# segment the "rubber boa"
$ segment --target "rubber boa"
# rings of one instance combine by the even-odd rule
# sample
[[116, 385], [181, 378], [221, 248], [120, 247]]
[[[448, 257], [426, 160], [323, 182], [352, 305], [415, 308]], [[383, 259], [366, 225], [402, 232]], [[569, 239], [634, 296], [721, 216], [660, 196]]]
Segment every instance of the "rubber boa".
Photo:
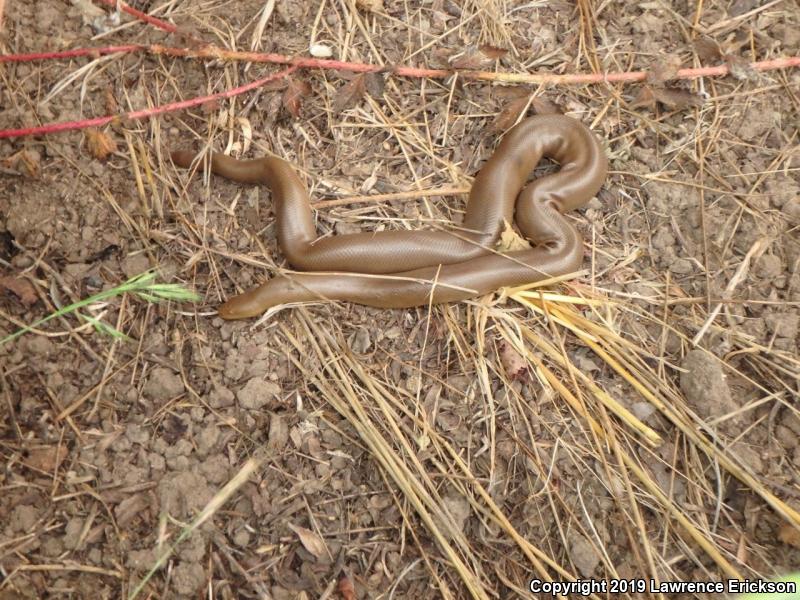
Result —
[[[228, 300], [218, 311], [225, 320], [253, 317], [278, 304], [324, 299], [348, 301], [378, 307], [397, 308], [456, 301], [492, 292], [504, 286], [533, 282], [577, 270], [583, 257], [581, 235], [561, 213], [581, 206], [596, 194], [606, 177], [607, 159], [595, 135], [579, 121], [559, 114], [529, 117], [510, 129], [476, 177], [470, 192], [462, 225], [458, 231], [386, 231], [335, 236], [319, 239], [314, 225], [308, 192], [289, 162], [273, 157], [242, 161], [218, 154], [211, 155], [211, 172], [239, 182], [265, 184], [272, 192], [279, 246], [293, 268], [306, 271], [331, 271], [279, 275], [258, 287]], [[505, 225], [515, 219], [520, 230], [535, 246], [527, 250], [500, 254], [492, 251]], [[527, 178], [544, 156], [560, 162], [560, 170], [526, 184]], [[187, 169], [197, 157], [191, 152], [176, 151], [171, 153], [174, 164]]]

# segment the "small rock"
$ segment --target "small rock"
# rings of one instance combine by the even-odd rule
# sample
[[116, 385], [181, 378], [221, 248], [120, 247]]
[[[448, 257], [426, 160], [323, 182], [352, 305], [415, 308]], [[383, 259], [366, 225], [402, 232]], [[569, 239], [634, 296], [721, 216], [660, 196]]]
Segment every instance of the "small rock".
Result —
[[52, 341], [48, 338], [41, 336], [29, 336], [21, 341], [20, 346], [27, 352], [36, 356], [46, 356], [54, 351], [55, 347]]
[[465, 497], [459, 494], [451, 494], [443, 498], [444, 507], [447, 511], [446, 519], [452, 518], [452, 523], [456, 531], [463, 531], [468, 517], [469, 517], [471, 510], [469, 503]]
[[738, 441], [731, 446], [731, 453], [739, 458], [739, 460], [747, 466], [754, 472], [757, 474], [763, 473], [763, 462], [758, 452], [753, 448], [744, 442]]
[[694, 264], [690, 260], [683, 258], [678, 258], [669, 265], [670, 271], [676, 274], [684, 275], [692, 273], [695, 269]]
[[783, 270], [780, 257], [769, 254], [764, 254], [756, 262], [756, 272], [761, 278], [768, 279], [772, 279], [781, 275]]
[[132, 550], [128, 552], [125, 564], [128, 568], [134, 571], [143, 571], [148, 570], [153, 567], [157, 560], [157, 553], [151, 549], [144, 549], [140, 550]]
[[241, 548], [247, 547], [250, 543], [251, 535], [245, 528], [241, 528], [234, 534], [233, 539], [234, 544]]
[[213, 450], [219, 438], [219, 430], [217, 426], [212, 424], [202, 429], [197, 437], [197, 442], [198, 450], [201, 455], [206, 455]]
[[181, 560], [190, 562], [199, 563], [205, 558], [208, 541], [202, 530], [197, 530], [185, 540], [184, 540], [178, 549], [177, 553]]
[[191, 471], [185, 471], [163, 477], [158, 485], [157, 491], [160, 502], [161, 511], [172, 515], [179, 519], [183, 519], [202, 509], [213, 496], [205, 478]]
[[253, 378], [246, 383], [237, 393], [237, 398], [242, 407], [253, 410], [257, 410], [262, 408], [275, 398], [279, 396], [281, 389], [279, 385], [273, 382], [263, 380], [259, 378]]
[[180, 456], [189, 456], [193, 451], [193, 445], [188, 439], [180, 439], [172, 443], [168, 443], [164, 453], [165, 458], [172, 458]]
[[145, 445], [149, 439], [149, 432], [138, 424], [133, 423], [129, 423], [126, 428], [125, 432], [125, 436], [130, 442]]
[[199, 563], [181, 561], [174, 569], [172, 575], [172, 585], [177, 593], [183, 596], [188, 596], [195, 597], [200, 589], [204, 584], [206, 580], [205, 571]]
[[[680, 387], [692, 408], [704, 419], [719, 417], [735, 411], [738, 407], [732, 398], [725, 374], [719, 361], [702, 350], [696, 349], [689, 352], [684, 359], [681, 367], [687, 370], [680, 377]], [[732, 418], [729, 422], [736, 420]]]
[[782, 312], [784, 313], [770, 314], [764, 316], [768, 329], [779, 337], [793, 339], [797, 336], [800, 323], [800, 314], [789, 312]]
[[46, 537], [44, 542], [42, 545], [42, 551], [46, 556], [51, 557], [56, 557], [61, 554], [64, 550], [64, 546], [63, 542], [61, 538], [53, 537]]
[[183, 382], [178, 374], [174, 373], [171, 369], [164, 367], [157, 367], [152, 370], [143, 390], [144, 395], [153, 400], [164, 402], [180, 395], [184, 393], [185, 389]]
[[234, 404], [235, 396], [233, 392], [227, 388], [220, 386], [215, 386], [209, 395], [208, 401], [210, 406], [217, 409], [231, 406]]
[[151, 268], [150, 262], [147, 256], [143, 253], [141, 253], [128, 255], [122, 262], [122, 269], [128, 279], [145, 272]]
[[91, 267], [91, 265], [84, 263], [71, 263], [64, 266], [64, 274], [65, 278], [74, 283], [83, 278]]
[[574, 532], [569, 535], [570, 541], [570, 545], [569, 552], [570, 558], [577, 568], [580, 573], [583, 577], [592, 577], [601, 559], [589, 541], [582, 535]]
[[793, 431], [796, 436], [800, 436], [800, 416], [797, 415], [796, 412], [787, 409], [782, 412], [784, 416], [781, 421], [781, 425], [786, 427]]
[[789, 428], [783, 425], [777, 425], [775, 429], [775, 437], [786, 449], [794, 449], [798, 444], [798, 437], [796, 433]]
[[165, 470], [166, 464], [164, 457], [159, 454], [155, 453], [149, 453], [147, 458], [151, 469], [161, 471]]
[[453, 389], [461, 393], [467, 390], [470, 386], [474, 384], [474, 379], [465, 375], [454, 375], [446, 379], [447, 388], [453, 388], [448, 390], [451, 394]]
[[655, 235], [652, 238], [651, 243], [653, 247], [658, 250], [663, 250], [675, 246], [676, 240], [673, 234], [668, 227], [662, 227], [656, 231]]
[[83, 519], [77, 517], [73, 517], [68, 521], [66, 526], [63, 540], [64, 544], [67, 548], [72, 550], [77, 549], [81, 539], [81, 533], [84, 523]]
[[215, 454], [200, 463], [199, 468], [201, 474], [210, 484], [217, 485], [223, 485], [229, 478], [230, 469], [228, 460], [224, 454]]
[[8, 521], [12, 531], [23, 532], [28, 532], [33, 528], [38, 519], [39, 512], [33, 505], [17, 505], [11, 512]]
[[656, 410], [654, 406], [648, 402], [644, 401], [634, 403], [631, 407], [634, 416], [642, 421], [646, 421]]
[[796, 224], [800, 223], [800, 197], [795, 197], [786, 202], [781, 209], [781, 212], [787, 217], [790, 224]]

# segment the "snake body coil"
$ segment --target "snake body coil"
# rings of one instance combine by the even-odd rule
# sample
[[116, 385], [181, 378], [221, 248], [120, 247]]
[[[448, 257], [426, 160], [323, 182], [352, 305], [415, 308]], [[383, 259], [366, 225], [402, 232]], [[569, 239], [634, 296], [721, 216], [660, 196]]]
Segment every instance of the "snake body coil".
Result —
[[[238, 182], [267, 184], [272, 193], [279, 245], [292, 267], [309, 272], [278, 276], [256, 288], [228, 300], [218, 311], [226, 320], [253, 317], [278, 304], [324, 299], [348, 301], [377, 307], [396, 308], [456, 301], [488, 293], [504, 286], [521, 284], [576, 271], [582, 260], [582, 237], [562, 214], [585, 203], [598, 191], [606, 176], [607, 160], [594, 134], [580, 122], [561, 115], [532, 116], [512, 128], [477, 175], [470, 192], [462, 229], [456, 232], [430, 231], [389, 231], [318, 238], [314, 225], [307, 190], [289, 163], [273, 157], [242, 161], [214, 153], [211, 158], [211, 172]], [[500, 254], [492, 251], [506, 223], [515, 220], [522, 233], [536, 246], [526, 250]], [[525, 185], [527, 178], [543, 156], [560, 162], [560, 170]], [[188, 168], [196, 157], [188, 151], [172, 152], [173, 163]]]

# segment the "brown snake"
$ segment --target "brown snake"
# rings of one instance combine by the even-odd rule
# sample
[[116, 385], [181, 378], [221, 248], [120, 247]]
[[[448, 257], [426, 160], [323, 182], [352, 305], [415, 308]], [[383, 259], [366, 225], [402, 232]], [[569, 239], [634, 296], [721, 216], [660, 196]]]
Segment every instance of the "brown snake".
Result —
[[[582, 260], [582, 236], [561, 213], [579, 207], [594, 196], [606, 178], [607, 159], [595, 135], [579, 121], [558, 114], [530, 117], [509, 130], [492, 156], [480, 170], [471, 189], [463, 223], [459, 232], [435, 231], [388, 231], [335, 236], [319, 239], [312, 218], [309, 194], [289, 162], [273, 157], [241, 161], [217, 153], [211, 156], [211, 172], [239, 182], [265, 184], [272, 192], [279, 245], [292, 267], [309, 272], [280, 275], [241, 295], [233, 297], [220, 307], [219, 315], [227, 320], [253, 317], [279, 304], [323, 299], [348, 301], [377, 307], [396, 308], [455, 301], [489, 293], [501, 287], [532, 282], [576, 271]], [[530, 249], [502, 254], [492, 251], [506, 223], [513, 222], [535, 246]], [[543, 156], [559, 161], [561, 170], [524, 184]], [[195, 158], [194, 153], [179, 151], [171, 153], [174, 164], [188, 168]]]

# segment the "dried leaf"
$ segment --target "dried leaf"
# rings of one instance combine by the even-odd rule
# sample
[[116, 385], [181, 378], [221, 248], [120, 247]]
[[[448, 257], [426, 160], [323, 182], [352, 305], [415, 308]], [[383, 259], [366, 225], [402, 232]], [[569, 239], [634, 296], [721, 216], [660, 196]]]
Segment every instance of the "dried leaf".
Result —
[[668, 55], [652, 65], [647, 77], [647, 83], [659, 84], [675, 78], [681, 65], [681, 58], [675, 55]]
[[24, 170], [30, 177], [38, 177], [40, 170], [40, 153], [24, 149], [18, 153]]
[[631, 108], [637, 108], [642, 107], [654, 109], [655, 108], [656, 100], [655, 96], [651, 87], [647, 85], [643, 85], [639, 90], [638, 94], [631, 104]]
[[343, 600], [355, 600], [356, 598], [354, 586], [350, 578], [343, 572], [339, 579], [338, 584], [338, 593], [342, 596]]
[[31, 177], [38, 177], [40, 169], [39, 167], [40, 157], [37, 152], [24, 149], [4, 159], [0, 160], [1, 165], [10, 169], [19, 169], [21, 164], [21, 170], [27, 175]]
[[695, 52], [702, 62], [711, 62], [719, 60], [723, 54], [718, 43], [710, 38], [700, 38], [694, 41]]
[[371, 12], [383, 11], [383, 0], [356, 0], [356, 6], [361, 9]]
[[278, 91], [285, 90], [287, 86], [286, 78], [281, 78], [279, 79], [268, 82], [261, 87], [260, 90], [267, 91]]
[[729, 69], [730, 74], [735, 78], [739, 80], [752, 80], [757, 78], [757, 73], [748, 61], [739, 56], [729, 54], [724, 55], [724, 59]]
[[563, 114], [563, 112], [557, 104], [541, 97], [534, 97], [531, 101], [531, 106], [534, 110], [536, 114], [542, 115], [553, 114]]
[[124, 526], [134, 521], [140, 515], [147, 510], [150, 505], [149, 500], [145, 494], [141, 493], [129, 496], [121, 501], [114, 510], [115, 517], [119, 526]]
[[86, 145], [90, 155], [99, 160], [105, 160], [111, 154], [117, 150], [116, 142], [106, 133], [102, 132], [95, 128], [89, 128], [85, 130]]
[[106, 86], [104, 93], [104, 98], [105, 106], [107, 114], [116, 114], [119, 110], [118, 104], [114, 96], [113, 90], [111, 86]]
[[479, 50], [488, 58], [493, 60], [501, 58], [507, 54], [509, 50], [486, 44], [482, 44], [484, 45], [479, 46]]
[[703, 104], [703, 98], [687, 90], [675, 88], [662, 88], [656, 87], [651, 89], [656, 100], [668, 108], [676, 110], [679, 110], [694, 106], [699, 106]]
[[492, 91], [493, 97], [500, 101], [514, 100], [521, 97], [525, 97], [527, 98], [531, 96], [533, 92], [531, 88], [524, 86], [513, 87], [501, 86]]
[[62, 445], [54, 446], [42, 446], [34, 448], [28, 450], [27, 457], [23, 462], [30, 468], [45, 472], [51, 472], [57, 468], [61, 464], [68, 454], [68, 450], [66, 446]]
[[288, 84], [283, 95], [283, 105], [294, 118], [299, 118], [302, 107], [302, 99], [311, 94], [311, 87], [309, 83], [303, 80], [299, 80], [294, 78], [288, 78]]
[[530, 100], [528, 95], [513, 100], [504, 107], [493, 120], [490, 129], [493, 132], [503, 132], [513, 126], [527, 108]]
[[308, 529], [288, 523], [289, 528], [296, 533], [301, 543], [306, 550], [312, 554], [315, 558], [320, 559], [328, 555], [328, 550], [322, 538], [314, 532]]
[[796, 548], [800, 548], [800, 531], [794, 526], [789, 523], [785, 522], [781, 524], [778, 533], [778, 537], [781, 542], [788, 545], [793, 546]]
[[333, 99], [332, 110], [334, 114], [339, 114], [344, 110], [355, 106], [359, 103], [366, 93], [365, 75], [362, 73], [355, 77], [338, 89]]
[[462, 52], [457, 54], [450, 58], [448, 62], [452, 68], [460, 70], [475, 70], [490, 66], [492, 62], [480, 49], [474, 46], [470, 46]]
[[36, 303], [38, 299], [34, 288], [28, 280], [11, 276], [0, 277], [0, 288], [11, 292], [20, 299], [23, 305], [29, 307]]
[[438, 68], [451, 68], [450, 60], [454, 53], [451, 49], [443, 48], [439, 47], [432, 50], [430, 56], [431, 66]]
[[242, 136], [243, 140], [242, 145], [240, 152], [245, 155], [249, 149], [252, 142], [252, 127], [249, 119], [242, 117], [236, 117], [235, 120], [240, 126], [242, 130]]
[[365, 74], [365, 81], [367, 93], [374, 98], [379, 98], [383, 96], [386, 82], [385, 74], [382, 72], [370, 72]]
[[527, 375], [527, 361], [507, 342], [504, 341], [499, 344], [498, 351], [500, 361], [508, 377], [512, 380], [517, 380], [524, 379]]
[[504, 253], [530, 249], [530, 244], [515, 231], [508, 222], [504, 222], [504, 228], [495, 249], [499, 252]]

